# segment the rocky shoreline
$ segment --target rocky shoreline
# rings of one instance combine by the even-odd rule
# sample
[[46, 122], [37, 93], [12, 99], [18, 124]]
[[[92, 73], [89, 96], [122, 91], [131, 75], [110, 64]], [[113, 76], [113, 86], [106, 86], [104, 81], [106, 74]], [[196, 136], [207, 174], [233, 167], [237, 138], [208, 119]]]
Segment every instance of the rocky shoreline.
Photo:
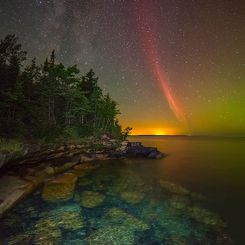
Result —
[[56, 199], [59, 192], [58, 198], [69, 199], [70, 190], [74, 187], [75, 180], [85, 172], [97, 167], [98, 163], [97, 160], [104, 160], [135, 157], [144, 157], [152, 159], [159, 159], [165, 156], [156, 148], [143, 146], [140, 142], [117, 141], [106, 137], [100, 139], [91, 138], [87, 139], [85, 143], [80, 144], [44, 145], [23, 145], [23, 150], [20, 152], [0, 152], [0, 217], [9, 210], [34, 191], [38, 187], [43, 184], [47, 190], [44, 195], [44, 198], [52, 198], [52, 184], [56, 188], [58, 182], [60, 189], [56, 193]]

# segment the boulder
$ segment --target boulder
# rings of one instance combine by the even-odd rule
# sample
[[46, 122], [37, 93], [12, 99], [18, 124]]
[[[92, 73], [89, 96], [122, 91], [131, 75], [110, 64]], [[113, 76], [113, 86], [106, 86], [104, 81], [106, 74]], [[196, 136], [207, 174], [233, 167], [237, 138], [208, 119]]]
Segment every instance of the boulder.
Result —
[[163, 154], [156, 149], [158, 148], [152, 147], [145, 147], [139, 142], [132, 142], [128, 144], [127, 148], [126, 155], [130, 157], [147, 157], [153, 159], [159, 159], [163, 157]]
[[128, 146], [129, 142], [126, 140], [124, 141], [122, 141], [121, 144], [123, 146]]
[[114, 149], [113, 151], [110, 151], [112, 152], [108, 155], [112, 158], [122, 158], [126, 156], [126, 152], [118, 150], [115, 151]]
[[141, 142], [128, 142], [128, 147], [142, 147], [143, 146]]
[[77, 176], [74, 174], [70, 173], [67, 173], [60, 175], [48, 181], [44, 186], [42, 193], [42, 197], [45, 201], [49, 201], [53, 202], [58, 201], [65, 201], [69, 200], [73, 197], [75, 185], [77, 180]]
[[151, 151], [153, 152], [149, 153], [148, 158], [153, 159], [159, 159], [163, 158], [163, 154], [157, 150], [155, 151]]

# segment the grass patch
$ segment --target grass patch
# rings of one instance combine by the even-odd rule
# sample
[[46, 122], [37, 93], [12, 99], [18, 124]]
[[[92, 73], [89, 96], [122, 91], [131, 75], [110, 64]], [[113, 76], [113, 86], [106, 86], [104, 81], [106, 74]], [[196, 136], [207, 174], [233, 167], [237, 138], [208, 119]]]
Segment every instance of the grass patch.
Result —
[[8, 139], [0, 138], [0, 151], [7, 151], [11, 152], [20, 151], [22, 147], [22, 143], [17, 140], [12, 139]]

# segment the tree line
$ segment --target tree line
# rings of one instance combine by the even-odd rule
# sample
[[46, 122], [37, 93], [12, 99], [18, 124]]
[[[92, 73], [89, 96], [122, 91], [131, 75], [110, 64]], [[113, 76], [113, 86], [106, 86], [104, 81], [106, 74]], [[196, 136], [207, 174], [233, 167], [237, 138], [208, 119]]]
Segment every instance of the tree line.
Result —
[[61, 63], [57, 63], [54, 50], [51, 54], [43, 63], [38, 65], [35, 58], [26, 66], [27, 52], [22, 49], [22, 45], [18, 43], [18, 38], [14, 35], [7, 35], [4, 39], [0, 41], [0, 136], [7, 138], [42, 139], [47, 141], [62, 138], [73, 138], [94, 135], [106, 134], [116, 137], [124, 137], [129, 133], [130, 129], [128, 126], [123, 132], [117, 118], [119, 111], [117, 103], [111, 98], [109, 94], [104, 95], [101, 88], [98, 85], [98, 79], [92, 69], [88, 71], [85, 75], [81, 75], [79, 70], [76, 65], [66, 67]]

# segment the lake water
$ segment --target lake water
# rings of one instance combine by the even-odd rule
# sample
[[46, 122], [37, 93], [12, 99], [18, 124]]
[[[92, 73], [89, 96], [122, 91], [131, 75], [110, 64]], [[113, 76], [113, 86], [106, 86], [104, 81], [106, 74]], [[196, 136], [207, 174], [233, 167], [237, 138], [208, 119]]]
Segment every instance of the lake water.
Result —
[[245, 244], [244, 224], [245, 218], [245, 138], [203, 137], [178, 137], [150, 136], [142, 137], [131, 137], [131, 141], [140, 141], [145, 145], [158, 147], [162, 151], [170, 155], [157, 163], [159, 170], [159, 174], [165, 178], [181, 185], [193, 191], [201, 193], [207, 197], [207, 203], [211, 209], [220, 214], [226, 221], [228, 225], [228, 229], [237, 244]]
[[73, 198], [67, 201], [43, 200], [43, 187], [38, 190], [9, 213], [0, 222], [0, 243], [7, 244], [118, 244], [126, 245], [131, 244], [177, 245], [206, 244], [232, 244], [229, 235], [238, 244], [245, 244], [244, 234], [245, 180], [245, 139], [217, 138], [145, 136], [140, 137], [131, 136], [130, 140], [139, 141], [148, 146], [155, 146], [169, 155], [161, 160], [135, 159], [115, 160], [98, 162], [97, 168], [80, 174], [76, 186]]

